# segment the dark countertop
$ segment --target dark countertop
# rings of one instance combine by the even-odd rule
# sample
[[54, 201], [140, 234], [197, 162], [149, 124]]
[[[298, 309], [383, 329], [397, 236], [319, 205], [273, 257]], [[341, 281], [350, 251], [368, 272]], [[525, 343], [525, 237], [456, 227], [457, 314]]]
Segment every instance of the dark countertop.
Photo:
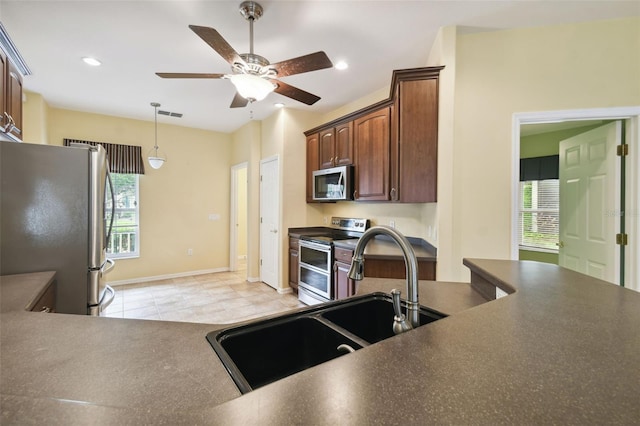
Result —
[[58, 424], [118, 423], [117, 419], [129, 421], [138, 413], [145, 422], [157, 423], [149, 419], [190, 418], [192, 412], [216, 405], [237, 397], [240, 393], [206, 340], [207, 333], [223, 326], [217, 325], [95, 317], [65, 314], [48, 314], [24, 310], [55, 276], [52, 272], [2, 276], [0, 283], [1, 308], [0, 317], [1, 354], [0, 359], [1, 424], [48, 423], [53, 419]]
[[[394, 241], [383, 235], [378, 235], [368, 242], [364, 252], [364, 259], [369, 259], [390, 260], [403, 259], [402, 251]], [[413, 248], [418, 261], [437, 261], [437, 249], [424, 240], [414, 237], [407, 237]], [[289, 237], [299, 238], [303, 235], [313, 236], [322, 235], [332, 228], [326, 227], [309, 227], [305, 228], [290, 228], [288, 232]], [[334, 241], [335, 246], [350, 250], [354, 250], [357, 243], [358, 239], [339, 240]]]
[[[7, 287], [6, 276], [2, 280], [2, 401], [2, 424], [50, 422], [70, 424], [373, 424], [637, 424], [640, 418], [638, 367], [640, 363], [640, 293], [554, 266], [532, 262], [466, 259], [473, 278], [488, 281], [513, 294], [466, 309], [483, 299], [467, 284], [421, 282], [421, 303], [453, 314], [444, 319], [301, 372], [240, 396], [203, 336], [217, 326], [208, 325], [32, 313], [23, 310], [32, 296], [25, 290], [20, 298], [7, 292], [21, 291]], [[361, 291], [398, 284], [379, 279], [362, 283]], [[7, 296], [15, 303], [8, 312], [4, 303]], [[111, 365], [110, 374], [98, 366]]]

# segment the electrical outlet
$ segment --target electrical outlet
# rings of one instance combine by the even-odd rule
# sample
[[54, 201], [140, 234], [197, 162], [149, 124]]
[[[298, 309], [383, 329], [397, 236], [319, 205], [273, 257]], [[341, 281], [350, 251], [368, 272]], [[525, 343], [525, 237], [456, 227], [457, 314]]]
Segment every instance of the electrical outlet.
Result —
[[395, 228], [395, 220], [390, 220], [389, 225], [391, 228]]
[[328, 223], [328, 217], [324, 216], [323, 219], [324, 224], [327, 225]]
[[187, 251], [187, 255], [190, 256], [194, 255], [193, 254], [193, 249], [189, 248]]

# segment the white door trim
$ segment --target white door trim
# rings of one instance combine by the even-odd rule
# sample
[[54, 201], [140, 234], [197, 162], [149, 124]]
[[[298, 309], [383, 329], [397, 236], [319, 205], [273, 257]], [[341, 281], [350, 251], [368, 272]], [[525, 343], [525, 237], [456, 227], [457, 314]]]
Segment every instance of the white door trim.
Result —
[[[629, 106], [627, 107], [597, 108], [592, 109], [566, 110], [514, 113], [512, 117], [512, 171], [511, 230], [511, 260], [518, 260], [518, 234], [519, 186], [520, 142], [520, 127], [524, 124], [549, 123], [553, 122], [591, 120], [598, 119], [606, 120], [611, 119], [631, 119], [631, 129], [627, 129], [627, 133], [633, 136], [626, 142], [635, 147], [634, 151], [640, 149], [640, 106]], [[631, 155], [628, 161], [627, 170], [632, 170], [634, 178], [626, 180], [628, 184], [637, 180], [640, 173], [640, 155]], [[627, 210], [640, 214], [636, 208], [640, 204], [637, 195], [638, 188], [629, 188], [633, 198], [631, 200], [627, 196], [627, 205], [636, 207]], [[636, 241], [632, 241], [629, 248], [636, 265], [640, 259], [640, 244]], [[640, 286], [637, 282], [639, 273], [636, 269], [634, 273], [635, 279], [631, 279], [626, 285], [630, 286], [634, 285]], [[640, 290], [637, 286], [635, 290]]]
[[[230, 236], [229, 259], [229, 271], [237, 271], [237, 261], [238, 257], [237, 253], [238, 247], [238, 235], [236, 223], [237, 223], [238, 211], [238, 206], [239, 202], [238, 197], [238, 171], [244, 169], [248, 169], [248, 162], [244, 162], [232, 166], [230, 171], [231, 175], [231, 184], [230, 193], [231, 197], [230, 204]], [[247, 264], [249, 264], [249, 253], [247, 253]]]

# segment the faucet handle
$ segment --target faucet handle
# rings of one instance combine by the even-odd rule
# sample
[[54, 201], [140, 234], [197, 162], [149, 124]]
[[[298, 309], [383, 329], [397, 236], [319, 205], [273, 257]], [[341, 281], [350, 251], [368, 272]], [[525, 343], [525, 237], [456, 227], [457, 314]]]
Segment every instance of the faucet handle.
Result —
[[394, 317], [393, 330], [394, 334], [399, 334], [411, 330], [412, 328], [411, 324], [407, 321], [405, 315], [401, 311], [401, 307], [400, 300], [401, 292], [396, 289], [392, 289], [391, 293], [395, 316]]
[[401, 302], [400, 304], [401, 291], [397, 289], [393, 289], [391, 292], [392, 299], [395, 316], [399, 317], [402, 315], [401, 310]]

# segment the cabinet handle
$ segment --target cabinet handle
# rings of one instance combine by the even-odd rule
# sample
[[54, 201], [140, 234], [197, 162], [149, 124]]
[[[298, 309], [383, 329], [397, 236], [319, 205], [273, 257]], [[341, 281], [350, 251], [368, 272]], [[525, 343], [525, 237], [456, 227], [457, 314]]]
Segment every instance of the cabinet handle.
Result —
[[395, 188], [392, 188], [390, 192], [390, 196], [391, 200], [397, 200], [397, 192]]
[[6, 112], [4, 112], [4, 117], [6, 117], [6, 123], [3, 128], [3, 132], [7, 133], [11, 132], [12, 128], [13, 126], [14, 128], [14, 122], [11, 116]]
[[358, 195], [358, 191], [356, 189], [353, 194], [353, 198], [356, 199], [357, 199]]

